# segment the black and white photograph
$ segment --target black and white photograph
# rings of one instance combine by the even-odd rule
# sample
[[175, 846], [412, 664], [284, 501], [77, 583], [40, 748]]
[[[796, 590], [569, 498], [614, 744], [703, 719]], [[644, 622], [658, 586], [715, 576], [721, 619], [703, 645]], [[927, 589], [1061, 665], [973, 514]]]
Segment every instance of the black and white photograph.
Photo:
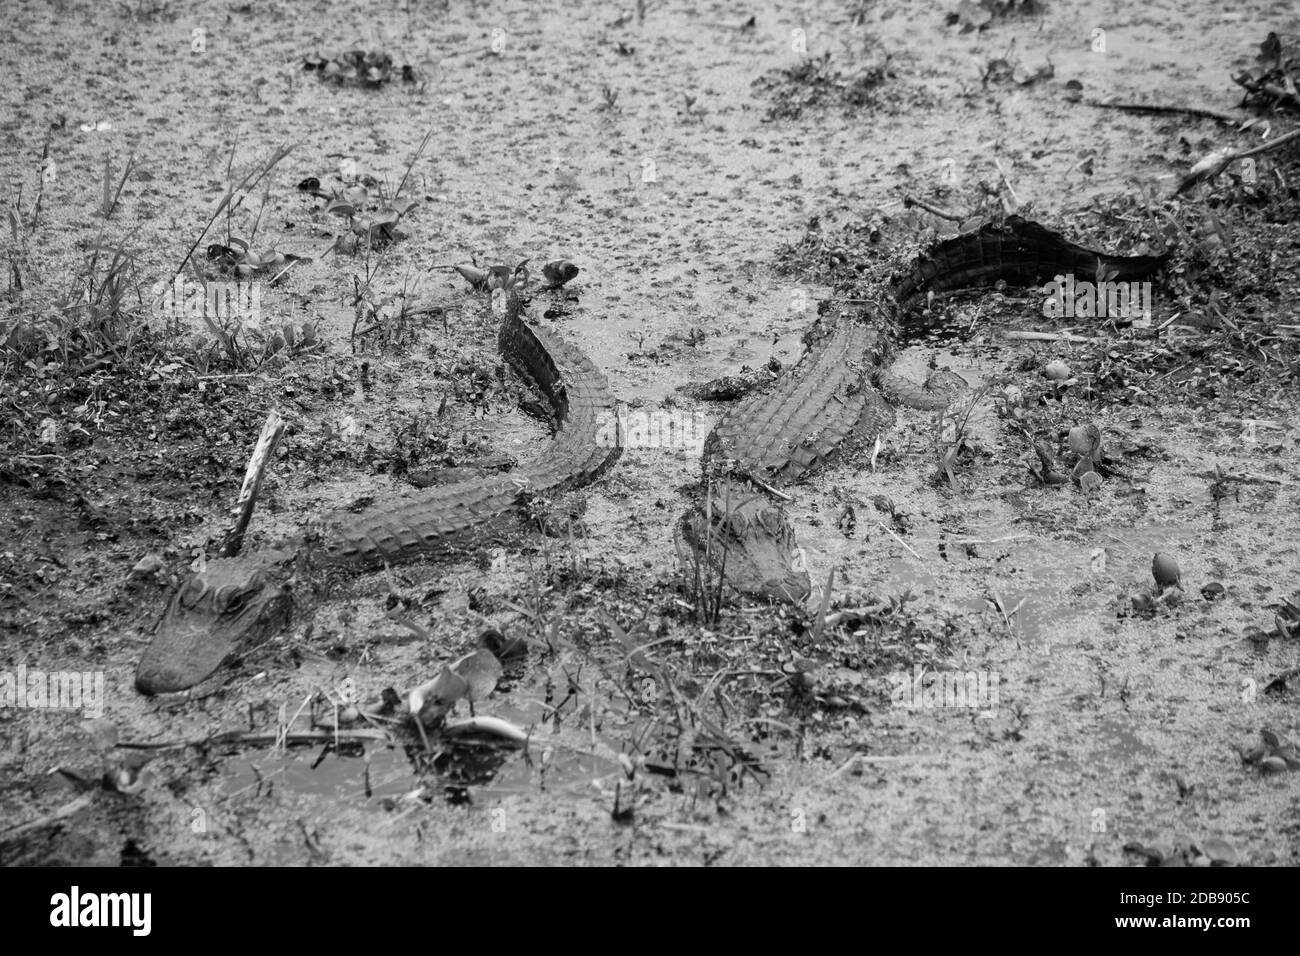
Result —
[[[7, 0], [0, 26], [0, 270], [0, 865], [6, 868], [809, 867], [1112, 869], [1139, 881], [1089, 911], [1118, 938], [1127, 924], [1235, 934], [1252, 926], [1251, 900], [1229, 891], [1147, 894], [1155, 870], [1293, 867], [1300, 862], [1300, 13], [1294, 2], [1011, 0], [564, 0]], [[145, 928], [148, 917], [67, 879], [38, 923]]]

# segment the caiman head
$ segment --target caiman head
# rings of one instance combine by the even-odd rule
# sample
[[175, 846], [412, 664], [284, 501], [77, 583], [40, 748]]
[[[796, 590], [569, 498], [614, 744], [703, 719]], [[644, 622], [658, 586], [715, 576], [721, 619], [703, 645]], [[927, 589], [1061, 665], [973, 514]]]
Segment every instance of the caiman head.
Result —
[[185, 690], [208, 678], [226, 662], [282, 629], [291, 617], [293, 604], [289, 583], [288, 556], [279, 552], [261, 552], [244, 557], [211, 559], [203, 571], [191, 577], [170, 600], [150, 645], [138, 665], [135, 688], [147, 695]]
[[702, 564], [708, 555], [712, 575], [722, 573], [728, 584], [743, 593], [776, 602], [794, 604], [802, 603], [811, 592], [810, 580], [792, 528], [784, 512], [758, 493], [746, 487], [733, 484], [730, 502], [715, 489], [709, 517], [699, 505], [684, 515], [681, 526], [682, 536]]

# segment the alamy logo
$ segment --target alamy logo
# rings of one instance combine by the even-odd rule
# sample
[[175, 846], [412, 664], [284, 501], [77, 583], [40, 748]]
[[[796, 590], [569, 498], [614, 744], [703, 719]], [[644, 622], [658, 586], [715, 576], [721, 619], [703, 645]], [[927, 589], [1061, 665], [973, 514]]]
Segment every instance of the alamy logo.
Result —
[[102, 717], [104, 713], [104, 672], [46, 671], [35, 669], [29, 671], [25, 665], [20, 665], [15, 672], [0, 671], [0, 708], [11, 708], [82, 710], [84, 717], [92, 719]]
[[1046, 284], [1041, 290], [1045, 296], [1043, 315], [1055, 318], [1118, 318], [1151, 321], [1151, 282], [1076, 281], [1073, 274], [1055, 276], [1053, 281]]
[[151, 287], [154, 314], [173, 320], [206, 317], [218, 322], [237, 320], [244, 322], [258, 322], [261, 318], [261, 282], [226, 281], [192, 282], [178, 275], [170, 286], [158, 281]]
[[920, 665], [915, 665], [912, 676], [904, 671], [890, 675], [892, 706], [905, 709], [970, 708], [991, 711], [999, 704], [999, 672], [975, 671], [967, 672], [945, 671], [927, 671]]
[[631, 409], [621, 403], [613, 414], [604, 414], [599, 418], [595, 443], [601, 447], [647, 448], [681, 449], [702, 454], [704, 441], [711, 424], [707, 416], [672, 408]]
[[131, 927], [135, 936], [149, 936], [151, 929], [151, 893], [81, 893], [78, 886], [72, 885], [70, 893], [54, 894], [51, 898], [50, 924], [55, 927]]

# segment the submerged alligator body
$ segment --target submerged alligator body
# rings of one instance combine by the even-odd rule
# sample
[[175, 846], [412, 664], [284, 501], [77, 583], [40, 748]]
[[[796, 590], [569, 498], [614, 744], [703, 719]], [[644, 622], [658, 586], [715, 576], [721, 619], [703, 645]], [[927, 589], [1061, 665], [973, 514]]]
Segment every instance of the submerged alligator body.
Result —
[[504, 358], [544, 396], [555, 418], [555, 436], [536, 457], [509, 473], [443, 487], [357, 514], [343, 512], [326, 519], [317, 545], [300, 538], [238, 557], [214, 559], [185, 583], [169, 603], [154, 638], [137, 668], [136, 687], [147, 694], [184, 690], [208, 678], [226, 662], [287, 625], [293, 606], [289, 580], [296, 573], [329, 566], [372, 568], [450, 549], [487, 523], [515, 509], [526, 494], [567, 491], [597, 479], [614, 464], [621, 452], [618, 442], [597, 442], [615, 419], [615, 403], [604, 378], [583, 353], [546, 330], [526, 325], [513, 302], [499, 332], [498, 347]]
[[704, 499], [684, 515], [678, 529], [687, 543], [739, 592], [772, 600], [798, 604], [811, 592], [809, 577], [791, 525], [771, 492], [799, 481], [858, 447], [869, 447], [895, 420], [891, 402], [921, 408], [944, 408], [956, 391], [951, 379], [932, 379], [924, 389], [888, 371], [889, 344], [881, 331], [906, 317], [911, 306], [928, 294], [993, 285], [1000, 280], [1019, 286], [1041, 284], [1064, 272], [1130, 282], [1152, 274], [1166, 259], [1162, 256], [1113, 257], [1072, 243], [1042, 225], [1014, 216], [971, 233], [941, 242], [916, 259], [890, 286], [884, 301], [872, 314], [819, 319], [804, 337], [809, 349], [794, 368], [766, 391], [748, 396], [731, 409], [704, 441]]

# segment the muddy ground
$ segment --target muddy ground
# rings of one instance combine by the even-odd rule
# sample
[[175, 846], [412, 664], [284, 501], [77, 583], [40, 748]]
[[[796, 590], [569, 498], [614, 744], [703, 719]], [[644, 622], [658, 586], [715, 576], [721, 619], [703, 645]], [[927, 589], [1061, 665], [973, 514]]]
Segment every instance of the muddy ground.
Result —
[[[1187, 115], [1130, 113], [1087, 105], [1110, 98], [1202, 107], [1249, 119], [1230, 74], [1250, 65], [1268, 31], [1294, 35], [1300, 24], [1288, 3], [1047, 4], [964, 32], [946, 2], [763, 4], [567, 4], [562, 14], [530, 3], [20, 3], [0, 26], [6, 200], [5, 368], [0, 386], [0, 668], [104, 673], [103, 717], [47, 708], [0, 707], [0, 859], [9, 864], [756, 863], [1143, 865], [1153, 857], [1300, 863], [1300, 803], [1285, 744], [1299, 730], [1293, 687], [1300, 647], [1279, 607], [1297, 591], [1297, 152], [1281, 148], [1171, 199], [1189, 164], [1215, 148], [1259, 145], [1263, 132]], [[905, 411], [875, 460], [846, 462], [796, 489], [790, 506], [816, 589], [806, 608], [774, 609], [730, 596], [707, 622], [670, 535], [699, 478], [699, 447], [628, 449], [611, 476], [551, 508], [581, 512], [578, 535], [515, 531], [464, 556], [305, 585], [295, 625], [194, 694], [150, 700], [132, 690], [133, 671], [171, 587], [220, 542], [251, 445], [272, 407], [290, 420], [248, 543], [274, 542], [330, 508], [388, 496], [434, 469], [526, 456], [546, 438], [494, 350], [496, 318], [448, 264], [569, 258], [583, 270], [562, 292], [535, 292], [530, 309], [590, 354], [622, 401], [708, 428], [724, 407], [683, 397], [678, 386], [794, 358], [820, 300], [865, 290], [955, 223], [903, 206], [905, 194], [975, 215], [1015, 209], [1109, 252], [1170, 252], [1148, 329], [1043, 317], [1039, 292], [1018, 290], [941, 304], [940, 332], [903, 353], [913, 371], [936, 359], [988, 388], [952, 482], [937, 482], [934, 418]], [[533, 730], [526, 751], [393, 733], [393, 743], [271, 747], [264, 741], [136, 750], [113, 745], [198, 741], [231, 730], [275, 735], [282, 713], [301, 731], [332, 708], [303, 704], [351, 679], [363, 696], [411, 688], [474, 647], [490, 627], [529, 647], [479, 709]], [[200, 319], [168, 329], [146, 302], [189, 254], [214, 279], [227, 232], [310, 259], [260, 274], [262, 315], [226, 347]], [[347, 223], [297, 184], [311, 176], [328, 192], [359, 183], [419, 200], [382, 253], [329, 248]], [[1095, 421], [1116, 470], [1095, 492], [1035, 480], [1030, 435], [1063, 452], [1066, 429]], [[918, 668], [989, 676], [998, 699], [977, 707], [893, 707], [890, 678]], [[356, 47], [392, 54], [377, 83], [338, 82], [302, 65]], [[217, 200], [285, 143], [294, 150], [204, 234]], [[129, 251], [106, 289], [107, 251], [96, 260], [92, 305], [77, 305], [93, 245]], [[1184, 587], [1153, 601], [1152, 554], [1175, 556]], [[620, 630], [673, 676], [664, 688], [629, 661]], [[1077, 333], [1101, 342], [1004, 340], [1008, 328]], [[1281, 737], [1280, 760], [1243, 759], [1265, 728]], [[1042, 372], [1055, 359], [1069, 364], [1074, 384], [1055, 387]], [[814, 626], [831, 569], [830, 612], [866, 608]]]

